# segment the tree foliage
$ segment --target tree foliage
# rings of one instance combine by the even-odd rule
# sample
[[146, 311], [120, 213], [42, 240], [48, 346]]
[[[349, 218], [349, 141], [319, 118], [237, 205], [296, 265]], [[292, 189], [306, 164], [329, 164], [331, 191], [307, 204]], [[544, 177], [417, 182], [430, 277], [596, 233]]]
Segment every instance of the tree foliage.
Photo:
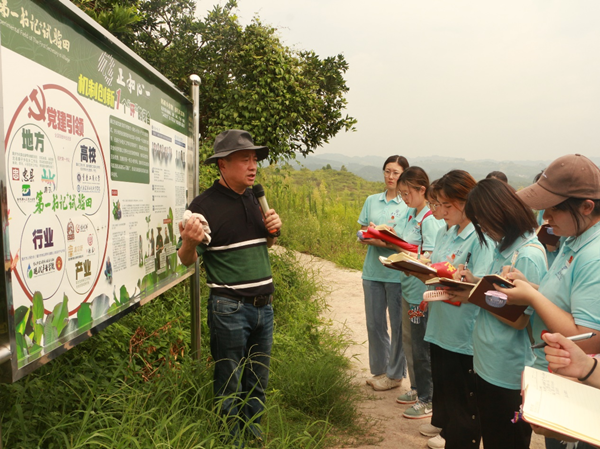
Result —
[[348, 90], [344, 76], [349, 67], [342, 54], [322, 59], [312, 51], [295, 51], [284, 45], [279, 38], [275, 28], [264, 24], [257, 18], [243, 28], [233, 10], [238, 6], [235, 0], [230, 0], [223, 6], [215, 6], [202, 21], [194, 17], [195, 0], [129, 0], [113, 3], [109, 0], [74, 0], [78, 5], [185, 92], [189, 90], [189, 74], [196, 73], [201, 77], [200, 96], [200, 128], [203, 157], [212, 153], [212, 142], [217, 134], [226, 129], [239, 128], [248, 130], [254, 137], [256, 143], [269, 146], [272, 160], [292, 158], [298, 153], [307, 155], [341, 131], [354, 130], [355, 119], [343, 114], [347, 102], [345, 96]]

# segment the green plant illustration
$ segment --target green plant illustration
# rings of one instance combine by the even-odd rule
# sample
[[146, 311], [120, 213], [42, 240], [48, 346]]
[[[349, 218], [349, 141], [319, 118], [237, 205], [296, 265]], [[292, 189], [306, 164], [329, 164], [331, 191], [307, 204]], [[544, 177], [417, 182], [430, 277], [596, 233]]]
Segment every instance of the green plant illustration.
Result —
[[[89, 303], [82, 303], [79, 307], [75, 316], [69, 317], [68, 296], [64, 296], [63, 301], [56, 305], [50, 314], [45, 315], [44, 308], [44, 301], [41, 292], [35, 292], [32, 299], [32, 305], [28, 307], [24, 306], [18, 307], [15, 312], [15, 326], [17, 353], [17, 358], [20, 364], [31, 361], [42, 355], [42, 350], [47, 349], [58, 343], [60, 338], [77, 331], [85, 331], [90, 329], [96, 320], [105, 316], [114, 307], [110, 307], [110, 298], [102, 293]], [[122, 285], [118, 298], [115, 294], [114, 310], [129, 302], [129, 297], [126, 287]]]

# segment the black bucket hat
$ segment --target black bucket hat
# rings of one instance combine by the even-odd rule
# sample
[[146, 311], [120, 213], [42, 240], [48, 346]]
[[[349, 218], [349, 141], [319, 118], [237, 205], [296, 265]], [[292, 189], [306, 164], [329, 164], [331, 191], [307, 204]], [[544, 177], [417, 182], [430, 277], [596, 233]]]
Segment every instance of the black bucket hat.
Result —
[[221, 133], [215, 138], [214, 147], [214, 155], [205, 160], [205, 164], [216, 163], [219, 158], [225, 157], [237, 151], [248, 150], [255, 150], [259, 161], [267, 158], [269, 151], [268, 147], [264, 146], [255, 146], [252, 138], [249, 132], [243, 130], [231, 129]]

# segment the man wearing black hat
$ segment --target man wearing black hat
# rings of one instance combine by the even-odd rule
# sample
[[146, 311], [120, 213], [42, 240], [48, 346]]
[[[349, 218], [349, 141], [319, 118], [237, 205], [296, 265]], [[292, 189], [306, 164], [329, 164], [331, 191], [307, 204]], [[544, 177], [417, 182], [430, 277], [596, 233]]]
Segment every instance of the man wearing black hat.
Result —
[[185, 225], [179, 223], [181, 238], [178, 251], [179, 258], [186, 266], [194, 263], [202, 255], [206, 272], [207, 284], [210, 288], [207, 319], [210, 330], [211, 355], [215, 361], [214, 384], [215, 396], [223, 398], [222, 412], [231, 418], [240, 417], [255, 436], [260, 436], [258, 414], [263, 410], [268, 379], [273, 327], [272, 301], [274, 289], [267, 247], [271, 246], [279, 234], [282, 223], [277, 213], [271, 209], [262, 214], [257, 200], [250, 188], [256, 179], [257, 162], [268, 157], [268, 147], [255, 146], [249, 133], [242, 130], [227, 130], [215, 138], [214, 153], [205, 163], [217, 163], [221, 176], [210, 188], [194, 199], [189, 209], [204, 216], [211, 230], [211, 239], [208, 245], [201, 243], [205, 237], [201, 222], [193, 216]]

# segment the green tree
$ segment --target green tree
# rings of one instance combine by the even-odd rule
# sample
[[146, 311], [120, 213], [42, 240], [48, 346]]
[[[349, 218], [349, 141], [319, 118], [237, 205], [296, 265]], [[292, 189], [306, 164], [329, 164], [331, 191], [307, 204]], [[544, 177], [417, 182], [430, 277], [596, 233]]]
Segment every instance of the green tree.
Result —
[[227, 128], [243, 128], [252, 133], [257, 143], [269, 146], [271, 161], [294, 158], [297, 153], [307, 155], [341, 131], [354, 130], [356, 119], [343, 114], [347, 103], [345, 95], [348, 91], [344, 76], [349, 66], [342, 55], [321, 58], [312, 51], [295, 51], [284, 45], [277, 36], [275, 28], [262, 24], [257, 17], [246, 27], [241, 26], [234, 10], [237, 6], [236, 0], [230, 0], [223, 6], [217, 6], [202, 20], [194, 19], [195, 0], [129, 0], [113, 3], [109, 0], [74, 0], [77, 4], [184, 91], [189, 92], [189, 74], [196, 73], [201, 76], [200, 99], [200, 130], [202, 138], [202, 158], [212, 153], [211, 147], [215, 136]]
[[129, 37], [133, 37], [138, 24], [142, 19], [142, 13], [138, 8], [137, 1], [126, 0], [119, 3], [115, 3], [109, 0], [73, 0], [74, 4], [84, 11], [106, 29], [120, 39], [126, 41]]

